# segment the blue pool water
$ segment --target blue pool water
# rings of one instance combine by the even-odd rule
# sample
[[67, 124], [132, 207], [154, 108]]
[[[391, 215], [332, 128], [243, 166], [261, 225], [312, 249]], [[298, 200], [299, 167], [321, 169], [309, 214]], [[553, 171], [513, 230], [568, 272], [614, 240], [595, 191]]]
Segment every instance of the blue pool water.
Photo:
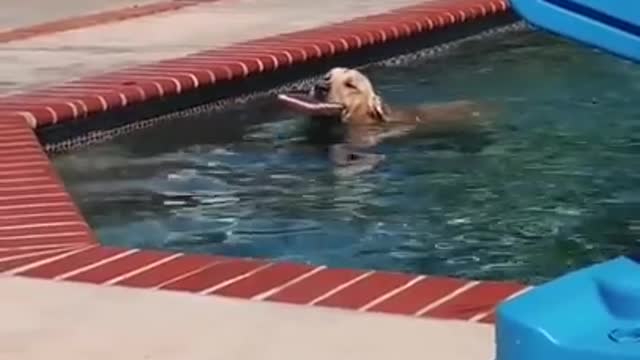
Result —
[[283, 111], [272, 103], [261, 101], [220, 113], [203, 114], [166, 123], [104, 144], [53, 158], [58, 170], [87, 218], [105, 244], [298, 261], [335, 266], [393, 270], [488, 279], [512, 279], [536, 284], [573, 269], [624, 253], [640, 243], [640, 67], [597, 52], [536, 33], [526, 32], [470, 43], [444, 57], [403, 65], [370, 67], [363, 70], [390, 103], [412, 104], [465, 99], [495, 103], [500, 110], [492, 120], [492, 132], [473, 139], [435, 139], [412, 137], [383, 144], [375, 150], [386, 155], [384, 163], [373, 171], [354, 176], [336, 176], [325, 154], [301, 143], [301, 127], [306, 118]]

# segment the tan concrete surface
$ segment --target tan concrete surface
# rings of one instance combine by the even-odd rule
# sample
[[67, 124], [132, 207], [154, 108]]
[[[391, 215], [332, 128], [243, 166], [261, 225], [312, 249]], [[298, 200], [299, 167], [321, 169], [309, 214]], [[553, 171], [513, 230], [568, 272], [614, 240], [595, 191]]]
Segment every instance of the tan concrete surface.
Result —
[[54, 34], [0, 45], [0, 65], [3, 75], [0, 81], [0, 95], [40, 85], [48, 84], [136, 64], [183, 56], [198, 51], [287, 32], [297, 31], [343, 21], [356, 17], [380, 13], [429, 0], [333, 0], [311, 1], [271, 0], [221, 0], [214, 3], [205, 3], [173, 12]]
[[0, 31], [4, 31], [15, 28], [35, 25], [40, 23], [53, 21], [75, 16], [91, 14], [93, 13], [152, 3], [163, 0], [66, 0], [62, 1], [58, 0], [0, 0]]
[[46, 281], [22, 278], [0, 277], [0, 359], [23, 360], [61, 359], [70, 360], [110, 360], [115, 359], [138, 360], [200, 360], [316, 360], [339, 359], [350, 360], [428, 359], [439, 360], [491, 360], [493, 355], [493, 331], [491, 326], [454, 321], [442, 321], [329, 309], [201, 296], [172, 292], [156, 292], [132, 289]]

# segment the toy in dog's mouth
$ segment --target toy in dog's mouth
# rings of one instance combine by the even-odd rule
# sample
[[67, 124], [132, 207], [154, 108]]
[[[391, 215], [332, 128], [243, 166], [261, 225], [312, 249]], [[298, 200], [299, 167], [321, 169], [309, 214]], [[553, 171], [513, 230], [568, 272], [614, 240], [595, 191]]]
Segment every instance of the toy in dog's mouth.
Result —
[[329, 102], [325, 101], [328, 90], [326, 83], [321, 82], [317, 84], [308, 92], [287, 93], [278, 95], [278, 100], [290, 108], [301, 113], [311, 116], [318, 116], [331, 117], [340, 116], [344, 108], [342, 104]]

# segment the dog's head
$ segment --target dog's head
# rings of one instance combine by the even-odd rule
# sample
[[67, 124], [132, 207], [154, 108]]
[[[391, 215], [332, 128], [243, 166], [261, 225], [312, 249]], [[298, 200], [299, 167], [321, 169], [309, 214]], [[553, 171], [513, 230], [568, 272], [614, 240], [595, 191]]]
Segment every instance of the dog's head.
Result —
[[341, 118], [343, 122], [359, 124], [369, 124], [382, 122], [386, 121], [386, 110], [381, 98], [376, 94], [372, 84], [366, 76], [357, 70], [338, 67], [330, 70], [325, 76], [322, 81], [315, 86], [314, 92], [316, 96], [326, 101], [338, 103], [344, 106]]

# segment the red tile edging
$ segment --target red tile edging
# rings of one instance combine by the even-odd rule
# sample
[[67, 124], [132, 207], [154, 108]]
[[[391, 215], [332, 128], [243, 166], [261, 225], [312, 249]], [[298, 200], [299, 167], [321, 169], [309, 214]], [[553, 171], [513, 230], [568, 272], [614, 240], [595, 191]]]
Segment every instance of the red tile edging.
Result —
[[98, 242], [66, 191], [34, 134], [33, 129], [74, 120], [83, 121], [88, 115], [112, 110], [156, 98], [172, 96], [193, 89], [211, 86], [224, 81], [243, 78], [368, 46], [396, 40], [478, 18], [509, 11], [506, 0], [443, 0], [429, 2], [339, 24], [254, 41], [78, 80], [30, 93], [0, 98], [0, 273], [49, 279], [88, 282], [98, 284], [185, 291], [209, 295], [219, 295], [252, 299], [343, 308], [357, 310], [484, 322], [493, 322], [492, 312], [496, 303], [525, 289], [521, 284], [472, 281], [386, 272], [340, 269], [258, 260], [103, 247]]

